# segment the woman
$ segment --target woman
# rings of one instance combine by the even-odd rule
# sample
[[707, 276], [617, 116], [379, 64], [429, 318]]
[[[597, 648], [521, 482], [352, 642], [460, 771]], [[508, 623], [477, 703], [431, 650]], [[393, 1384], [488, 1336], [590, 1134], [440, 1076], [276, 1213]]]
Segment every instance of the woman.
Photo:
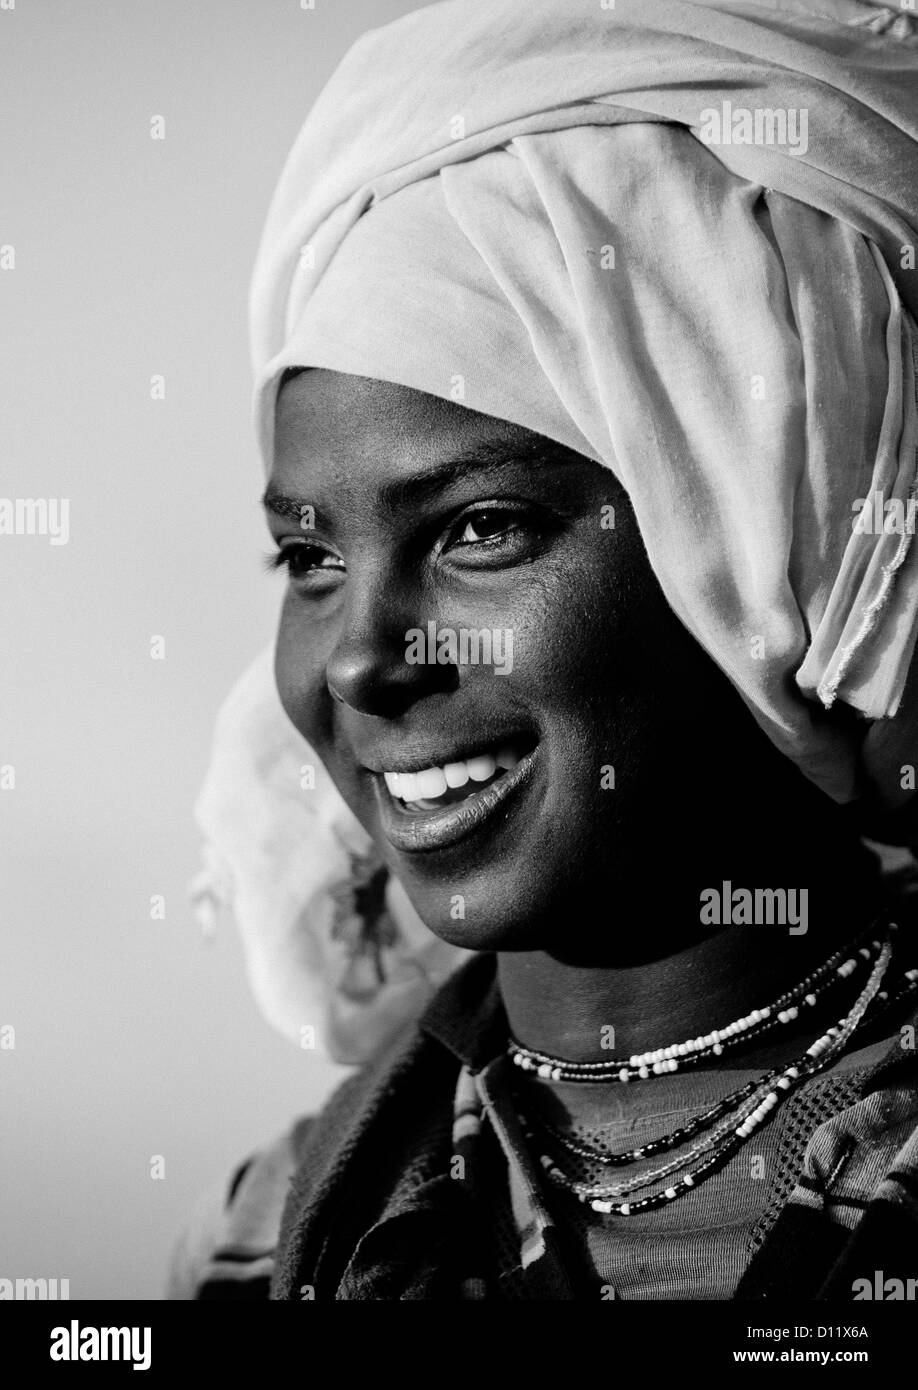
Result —
[[[254, 278], [253, 334], [266, 515], [288, 581], [275, 657], [276, 688], [300, 746], [263, 764], [309, 805], [310, 837], [285, 836], [286, 852], [309, 872], [278, 892], [300, 969], [322, 969], [315, 940], [344, 939], [350, 961], [328, 1032], [364, 1062], [324, 1109], [240, 1169], [208, 1238], [193, 1240], [177, 1261], [174, 1296], [387, 1299], [864, 1297], [863, 1280], [914, 1278], [918, 1115], [913, 1046], [918, 947], [906, 899], [894, 901], [863, 838], [916, 843], [918, 560], [907, 519], [916, 490], [916, 23], [907, 14], [843, 0], [819, 4], [482, 2], [430, 7], [361, 40], [338, 70], [303, 129], [274, 196]], [[250, 948], [261, 996], [285, 948], [263, 923], [270, 945]], [[343, 861], [356, 868], [350, 909], [336, 884]], [[297, 1018], [290, 975], [274, 1014]], [[380, 987], [394, 961], [398, 988]]]

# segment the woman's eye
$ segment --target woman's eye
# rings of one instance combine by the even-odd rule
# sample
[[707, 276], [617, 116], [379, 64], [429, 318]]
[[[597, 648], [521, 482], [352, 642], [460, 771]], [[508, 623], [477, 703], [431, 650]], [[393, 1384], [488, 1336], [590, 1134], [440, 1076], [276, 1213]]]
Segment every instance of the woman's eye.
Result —
[[493, 542], [508, 533], [519, 529], [519, 520], [516, 513], [505, 510], [492, 509], [488, 511], [484, 509], [465, 518], [460, 524], [461, 530], [457, 529], [455, 545], [472, 545]]
[[269, 564], [271, 569], [287, 569], [288, 577], [293, 581], [302, 581], [316, 578], [320, 583], [327, 577], [344, 573], [344, 565], [338, 556], [318, 545], [302, 542], [296, 542], [281, 547], [269, 556]]

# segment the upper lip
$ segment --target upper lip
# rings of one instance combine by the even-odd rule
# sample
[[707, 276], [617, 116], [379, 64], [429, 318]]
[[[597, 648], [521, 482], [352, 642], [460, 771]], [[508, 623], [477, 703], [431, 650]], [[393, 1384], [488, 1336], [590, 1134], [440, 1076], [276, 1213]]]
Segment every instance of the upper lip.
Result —
[[377, 750], [370, 756], [358, 759], [370, 773], [380, 775], [384, 772], [405, 773], [415, 773], [434, 767], [442, 767], [449, 763], [460, 762], [488, 750], [495, 750], [509, 746], [517, 747], [524, 743], [527, 748], [536, 741], [534, 735], [521, 730], [492, 735], [481, 734], [463, 743], [461, 747], [445, 752], [439, 747], [425, 752], [419, 751], [414, 747], [407, 749], [403, 746], [389, 753]]

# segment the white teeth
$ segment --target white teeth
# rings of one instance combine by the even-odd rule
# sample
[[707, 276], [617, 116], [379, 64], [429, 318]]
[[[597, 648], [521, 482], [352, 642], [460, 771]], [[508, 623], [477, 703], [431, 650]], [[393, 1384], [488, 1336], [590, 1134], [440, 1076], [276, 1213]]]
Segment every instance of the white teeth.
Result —
[[419, 794], [418, 787], [419, 778], [418, 774], [410, 773], [399, 774], [399, 783], [398, 796], [405, 801], [411, 801], [416, 800]]
[[441, 767], [435, 766], [412, 773], [385, 772], [383, 775], [387, 789], [392, 796], [405, 802], [436, 801], [449, 789], [460, 789], [470, 781], [484, 782], [492, 778], [497, 770], [511, 770], [519, 763], [520, 757], [510, 746], [503, 746], [496, 754], [484, 753], [462, 761], [450, 762]]
[[418, 792], [418, 799], [432, 799], [442, 796], [448, 787], [444, 771], [438, 767], [424, 770], [417, 774]]

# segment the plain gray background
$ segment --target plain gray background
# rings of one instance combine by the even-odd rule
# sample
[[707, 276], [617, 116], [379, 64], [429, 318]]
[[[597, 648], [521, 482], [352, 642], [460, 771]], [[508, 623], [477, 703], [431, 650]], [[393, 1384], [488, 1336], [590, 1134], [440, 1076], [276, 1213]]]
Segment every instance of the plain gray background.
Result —
[[[285, 0], [19, 0], [0, 12], [0, 245], [15, 246], [15, 268], [0, 272], [0, 497], [70, 498], [70, 543], [53, 547], [41, 536], [0, 536], [0, 764], [15, 766], [16, 787], [0, 792], [0, 1024], [15, 1027], [15, 1049], [0, 1049], [0, 1278], [69, 1278], [72, 1299], [161, 1297], [169, 1251], [197, 1196], [326, 1093], [338, 1072], [270, 1031], [247, 991], [239, 943], [226, 927], [209, 941], [194, 922], [185, 894], [200, 857], [192, 806], [205, 769], [214, 712], [236, 676], [272, 634], [282, 582], [259, 567], [268, 542], [258, 506], [261, 476], [252, 434], [245, 302], [258, 235], [280, 167], [313, 98], [354, 37], [419, 6], [415, 0]], [[149, 917], [153, 894], [165, 895], [166, 919]], [[154, 634], [165, 637], [165, 661], [149, 657]], [[165, 140], [150, 139], [151, 117], [165, 118]], [[151, 400], [150, 381], [165, 376], [165, 399]], [[165, 1179], [150, 1178], [153, 1155], [164, 1156]]]

